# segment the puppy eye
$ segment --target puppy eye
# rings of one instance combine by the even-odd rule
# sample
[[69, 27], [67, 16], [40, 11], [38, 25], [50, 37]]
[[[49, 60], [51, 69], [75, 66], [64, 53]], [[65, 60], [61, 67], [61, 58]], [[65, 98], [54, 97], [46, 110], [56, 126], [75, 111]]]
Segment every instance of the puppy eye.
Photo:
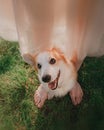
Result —
[[37, 65], [38, 69], [41, 69], [42, 65], [41, 67], [41, 64], [38, 63]]
[[51, 58], [49, 62], [51, 64], [55, 64], [56, 63], [56, 59], [52, 58]]

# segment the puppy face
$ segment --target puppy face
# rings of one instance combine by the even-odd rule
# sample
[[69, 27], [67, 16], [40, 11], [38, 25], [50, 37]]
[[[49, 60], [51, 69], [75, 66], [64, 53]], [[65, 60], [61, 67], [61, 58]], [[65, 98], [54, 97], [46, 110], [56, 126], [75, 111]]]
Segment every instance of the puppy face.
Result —
[[[27, 63], [33, 63], [36, 67], [38, 71], [38, 76], [41, 83], [45, 85], [43, 86], [47, 86], [52, 90], [53, 90], [60, 86], [61, 84], [63, 84], [61, 83], [66, 81], [64, 77], [65, 77], [66, 73], [68, 73], [68, 75], [72, 75], [73, 71], [72, 73], [73, 69], [72, 64], [70, 64], [69, 63], [62, 52], [60, 50], [53, 48], [54, 49], [44, 51], [34, 56], [27, 55], [27, 59], [31, 59], [27, 61], [29, 62]], [[70, 65], [70, 69], [69, 66], [69, 64]], [[25, 58], [26, 60], [26, 55]]]
[[42, 84], [47, 84], [49, 88], [53, 90], [56, 89], [59, 84], [61, 72], [60, 62], [61, 62], [58, 57], [56, 57], [55, 53], [52, 51], [46, 51], [44, 52], [43, 52], [37, 55], [36, 58], [36, 65], [38, 69], [38, 75], [39, 79]]

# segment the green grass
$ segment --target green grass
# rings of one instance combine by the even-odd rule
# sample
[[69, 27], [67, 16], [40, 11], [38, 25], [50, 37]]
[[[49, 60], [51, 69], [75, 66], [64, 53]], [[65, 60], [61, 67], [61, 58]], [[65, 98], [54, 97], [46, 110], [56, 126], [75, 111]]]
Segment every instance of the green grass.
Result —
[[34, 104], [33, 98], [34, 92], [39, 84], [36, 73], [33, 68], [24, 62], [20, 55], [19, 50], [18, 43], [15, 43], [1, 40], [0, 43], [0, 130], [103, 130], [104, 128], [104, 57], [96, 58], [86, 58], [79, 72], [79, 74], [78, 79], [81, 85], [84, 92], [84, 95], [82, 103], [80, 105], [76, 106], [73, 105], [69, 96], [69, 95], [64, 96], [66, 97], [60, 98], [55, 98], [49, 101], [47, 101], [42, 109], [37, 109], [37, 108]]

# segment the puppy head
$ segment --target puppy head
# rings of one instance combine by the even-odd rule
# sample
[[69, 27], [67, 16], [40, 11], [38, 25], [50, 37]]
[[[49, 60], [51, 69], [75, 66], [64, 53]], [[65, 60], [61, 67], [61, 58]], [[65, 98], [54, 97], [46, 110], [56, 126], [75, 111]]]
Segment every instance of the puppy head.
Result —
[[38, 76], [41, 83], [45, 85], [48, 85], [49, 88], [53, 90], [57, 88], [59, 86], [60, 86], [63, 80], [65, 75], [65, 71], [70, 70], [70, 66], [71, 67], [71, 71], [73, 71], [74, 70], [72, 66], [61, 51], [59, 49], [53, 48], [49, 50], [46, 50], [36, 55], [32, 55], [28, 54], [24, 55], [24, 57], [25, 61], [26, 61], [30, 64], [35, 66], [35, 67], [38, 71]]

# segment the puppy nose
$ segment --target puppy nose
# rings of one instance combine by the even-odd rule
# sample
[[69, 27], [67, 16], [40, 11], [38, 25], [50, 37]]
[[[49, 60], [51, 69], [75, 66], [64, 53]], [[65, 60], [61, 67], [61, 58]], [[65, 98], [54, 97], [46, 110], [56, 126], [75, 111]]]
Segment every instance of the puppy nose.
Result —
[[51, 76], [50, 75], [46, 75], [42, 77], [42, 81], [47, 83], [51, 80]]

